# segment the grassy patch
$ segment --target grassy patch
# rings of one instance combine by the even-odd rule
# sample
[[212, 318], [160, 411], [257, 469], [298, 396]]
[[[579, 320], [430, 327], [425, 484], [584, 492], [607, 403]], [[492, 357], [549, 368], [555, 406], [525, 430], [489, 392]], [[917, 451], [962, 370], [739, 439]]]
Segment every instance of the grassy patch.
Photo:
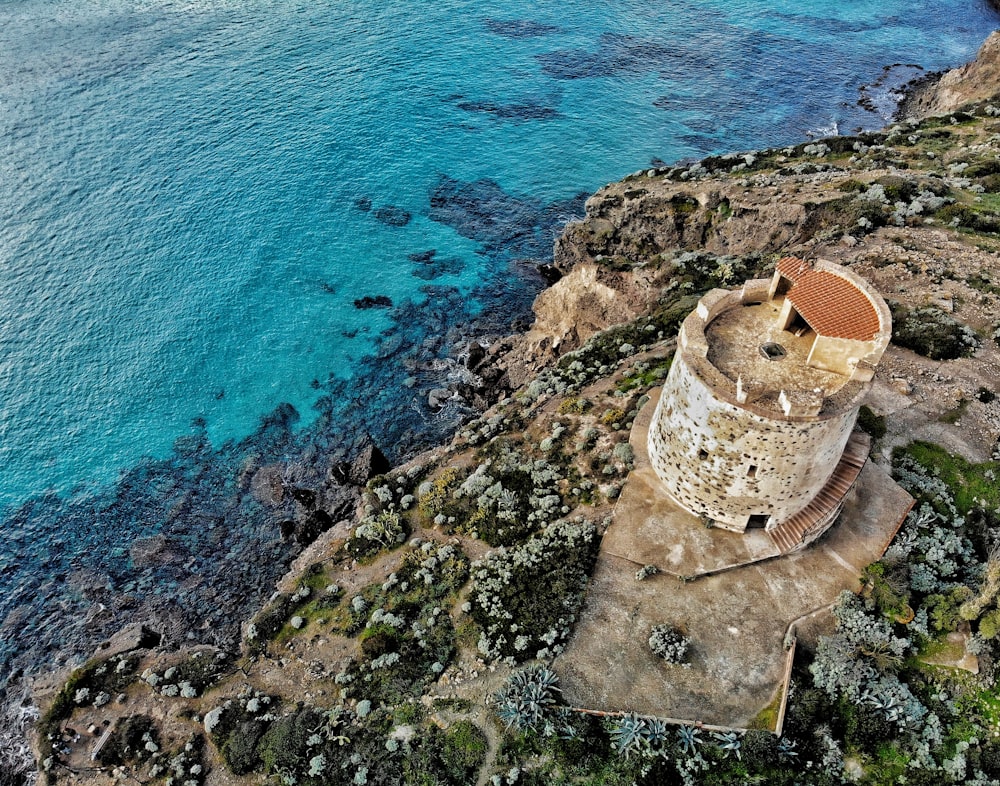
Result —
[[904, 447], [896, 448], [894, 452], [894, 460], [903, 455], [910, 457], [930, 474], [940, 478], [948, 487], [954, 497], [956, 508], [964, 514], [977, 507], [996, 509], [1000, 504], [1000, 485], [997, 481], [997, 476], [1000, 471], [1000, 461], [972, 463], [959, 456], [948, 453], [943, 447], [928, 442], [916, 441]]
[[671, 366], [672, 357], [642, 363], [635, 366], [624, 374], [621, 380], [616, 383], [616, 389], [623, 393], [627, 393], [637, 389], [646, 390], [660, 382], [665, 378]]
[[776, 692], [771, 702], [760, 711], [748, 724], [748, 728], [753, 729], [769, 731], [774, 731], [776, 727], [782, 698], [784, 693], [784, 686]]
[[860, 408], [857, 420], [857, 427], [871, 436], [873, 440], [878, 440], [885, 436], [887, 429], [885, 417], [877, 414], [867, 406], [864, 405]]

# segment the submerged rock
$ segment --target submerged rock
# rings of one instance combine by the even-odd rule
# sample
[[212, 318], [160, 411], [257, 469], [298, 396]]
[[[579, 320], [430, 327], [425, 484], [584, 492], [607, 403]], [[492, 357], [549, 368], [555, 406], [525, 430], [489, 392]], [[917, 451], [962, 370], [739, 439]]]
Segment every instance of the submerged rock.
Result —
[[524, 101], [519, 103], [503, 104], [487, 101], [461, 101], [456, 106], [463, 111], [490, 114], [497, 118], [502, 119], [525, 121], [530, 120], [549, 120], [561, 117], [561, 113], [553, 106], [543, 101]]
[[354, 307], [360, 310], [365, 310], [373, 308], [390, 308], [394, 305], [392, 299], [385, 295], [367, 296], [353, 300]]
[[491, 18], [484, 21], [484, 25], [490, 32], [503, 37], [514, 39], [545, 36], [561, 32], [561, 27], [529, 20], [518, 19], [514, 20], [504, 20]]
[[416, 252], [408, 254], [408, 258], [410, 261], [422, 264], [428, 264], [432, 262], [437, 253], [436, 248], [421, 252]]
[[412, 217], [409, 212], [401, 208], [392, 205], [381, 207], [375, 211], [375, 215], [376, 219], [389, 226], [400, 227], [407, 225], [410, 221]]

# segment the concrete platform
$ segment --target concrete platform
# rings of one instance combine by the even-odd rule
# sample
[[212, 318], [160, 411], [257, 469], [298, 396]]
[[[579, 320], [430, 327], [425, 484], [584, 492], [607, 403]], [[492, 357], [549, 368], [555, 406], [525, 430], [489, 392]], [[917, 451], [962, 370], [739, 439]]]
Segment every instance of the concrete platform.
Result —
[[688, 512], [667, 495], [661, 481], [652, 469], [648, 455], [648, 434], [650, 425], [662, 388], [650, 390], [650, 399], [634, 421], [629, 440], [635, 456], [635, 465], [617, 502], [614, 514], [614, 524], [607, 533], [602, 544], [602, 552], [636, 563], [637, 567], [651, 564], [676, 576], [693, 577], [748, 563], [778, 556], [781, 552], [764, 530], [751, 530], [744, 533], [735, 533], [724, 529], [707, 527], [700, 518]]
[[[555, 662], [567, 701], [575, 707], [605, 711], [629, 711], [692, 722], [746, 728], [776, 697], [783, 683], [786, 654], [783, 644], [790, 623], [832, 603], [843, 589], [857, 590], [861, 569], [881, 557], [913, 501], [881, 468], [867, 464], [835, 525], [816, 543], [799, 552], [778, 558], [763, 532], [746, 536], [706, 527], [656, 491], [657, 478], [647, 466], [638, 466], [629, 478], [604, 541], [584, 609], [568, 649]], [[667, 665], [650, 653], [647, 641], [652, 626], [669, 623], [682, 629], [692, 640], [691, 668]], [[724, 572], [685, 581], [666, 573], [637, 582], [635, 572], [643, 564], [654, 564], [684, 577], [728, 567]], [[636, 457], [645, 456], [644, 429], [637, 427]], [[818, 627], [813, 616], [809, 629]]]
[[648, 463], [640, 467], [637, 460], [637, 467], [630, 475], [615, 510], [614, 523], [609, 529], [602, 544], [602, 552], [634, 563], [635, 569], [651, 564], [676, 576], [688, 578], [778, 556], [780, 551], [763, 529], [737, 533], [722, 529], [707, 527], [700, 518], [683, 509], [663, 492], [662, 483]]

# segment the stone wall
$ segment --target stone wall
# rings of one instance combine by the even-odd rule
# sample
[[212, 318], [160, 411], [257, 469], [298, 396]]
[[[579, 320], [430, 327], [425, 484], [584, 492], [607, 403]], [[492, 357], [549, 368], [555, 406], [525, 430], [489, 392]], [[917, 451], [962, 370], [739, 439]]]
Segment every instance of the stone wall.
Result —
[[822, 488], [835, 469], [855, 423], [858, 408], [855, 402], [835, 413], [808, 418], [783, 419], [777, 413], [770, 417], [721, 399], [687, 363], [684, 350], [679, 347], [653, 419], [649, 437], [650, 463], [676, 501], [696, 514], [707, 516], [723, 527], [742, 532], [751, 516], [767, 516], [769, 527], [784, 521], [806, 506]]

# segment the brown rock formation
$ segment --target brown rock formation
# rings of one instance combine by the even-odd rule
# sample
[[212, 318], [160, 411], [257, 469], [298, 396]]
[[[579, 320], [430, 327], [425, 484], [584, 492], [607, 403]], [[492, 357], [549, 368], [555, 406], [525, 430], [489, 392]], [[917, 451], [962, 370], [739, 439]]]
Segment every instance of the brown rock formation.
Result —
[[930, 81], [925, 85], [917, 88], [907, 101], [903, 112], [906, 116], [921, 117], [952, 112], [968, 103], [988, 99], [1000, 92], [1000, 29], [991, 34], [979, 50], [976, 59], [965, 65], [945, 73], [936, 81]]

